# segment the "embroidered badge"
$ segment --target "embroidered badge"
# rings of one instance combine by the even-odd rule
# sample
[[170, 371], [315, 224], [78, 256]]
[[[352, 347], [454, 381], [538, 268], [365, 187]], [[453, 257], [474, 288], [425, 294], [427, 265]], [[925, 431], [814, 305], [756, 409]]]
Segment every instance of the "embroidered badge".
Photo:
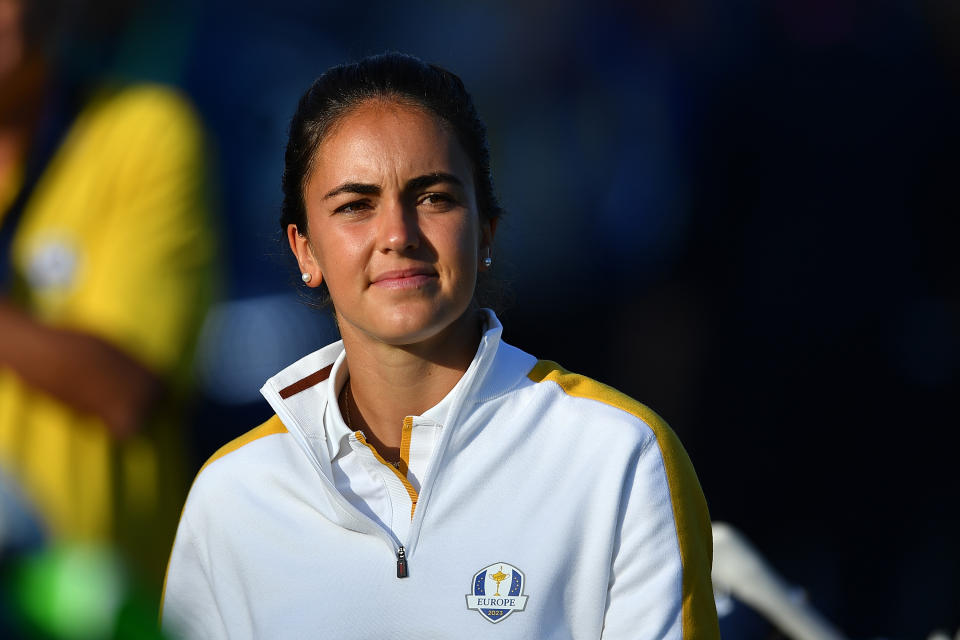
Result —
[[500, 622], [514, 611], [523, 611], [528, 597], [523, 595], [524, 575], [517, 567], [506, 563], [494, 563], [482, 569], [475, 574], [472, 581], [472, 592], [466, 595], [467, 609], [478, 611], [482, 616], [492, 623]]

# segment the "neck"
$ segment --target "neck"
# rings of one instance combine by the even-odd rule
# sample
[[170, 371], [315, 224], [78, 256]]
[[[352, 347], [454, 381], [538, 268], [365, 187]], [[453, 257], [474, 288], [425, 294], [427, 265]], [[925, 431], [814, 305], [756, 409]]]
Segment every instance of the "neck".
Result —
[[436, 336], [415, 345], [390, 345], [370, 339], [356, 331], [347, 329], [342, 332], [353, 400], [352, 417], [354, 429], [361, 429], [388, 448], [400, 447], [403, 417], [414, 415], [420, 415], [441, 401], [459, 381], [473, 360], [481, 336], [480, 319], [475, 310], [470, 309], [459, 319]]
[[8, 181], [14, 180], [17, 169], [20, 165], [27, 145], [28, 136], [26, 131], [0, 128], [0, 194], [6, 191]]
[[47, 75], [43, 60], [37, 57], [31, 57], [26, 62], [2, 79], [0, 86], [0, 191], [20, 163], [26, 150], [45, 96]]

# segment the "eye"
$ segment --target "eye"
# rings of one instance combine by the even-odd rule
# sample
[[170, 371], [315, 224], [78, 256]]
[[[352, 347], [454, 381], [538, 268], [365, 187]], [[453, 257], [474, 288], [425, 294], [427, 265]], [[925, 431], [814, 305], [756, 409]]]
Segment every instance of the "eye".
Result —
[[371, 206], [369, 201], [365, 200], [359, 200], [346, 203], [334, 209], [334, 213], [342, 213], [346, 214], [357, 213], [369, 209]]
[[418, 200], [417, 205], [425, 205], [437, 210], [446, 210], [451, 208], [457, 204], [455, 198], [449, 194], [438, 192], [432, 192], [422, 195]]

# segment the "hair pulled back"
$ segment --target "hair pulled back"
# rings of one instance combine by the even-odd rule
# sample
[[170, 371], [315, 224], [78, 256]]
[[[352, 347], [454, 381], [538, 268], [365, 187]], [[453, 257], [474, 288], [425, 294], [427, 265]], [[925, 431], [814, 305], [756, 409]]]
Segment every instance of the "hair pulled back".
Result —
[[497, 220], [502, 212], [493, 188], [485, 126], [477, 115], [472, 99], [458, 76], [436, 65], [428, 64], [413, 56], [397, 53], [386, 53], [365, 58], [355, 63], [332, 67], [319, 77], [302, 96], [291, 122], [286, 150], [282, 186], [284, 195], [280, 219], [281, 230], [285, 233], [289, 224], [295, 224], [301, 233], [308, 233], [304, 196], [304, 188], [319, 146], [336, 122], [354, 108], [370, 99], [387, 99], [420, 106], [430, 111], [448, 125], [471, 162], [479, 212], [483, 221]]

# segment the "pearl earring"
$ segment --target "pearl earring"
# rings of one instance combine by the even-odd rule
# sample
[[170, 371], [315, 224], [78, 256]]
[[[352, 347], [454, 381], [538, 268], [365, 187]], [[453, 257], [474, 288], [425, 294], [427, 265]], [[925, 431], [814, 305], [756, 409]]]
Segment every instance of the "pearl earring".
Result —
[[492, 257], [488, 256], [483, 258], [483, 263], [486, 268], [490, 268], [491, 267], [493, 262]]
[[310, 273], [302, 273], [301, 278], [304, 283], [307, 284], [311, 281], [312, 277]]

